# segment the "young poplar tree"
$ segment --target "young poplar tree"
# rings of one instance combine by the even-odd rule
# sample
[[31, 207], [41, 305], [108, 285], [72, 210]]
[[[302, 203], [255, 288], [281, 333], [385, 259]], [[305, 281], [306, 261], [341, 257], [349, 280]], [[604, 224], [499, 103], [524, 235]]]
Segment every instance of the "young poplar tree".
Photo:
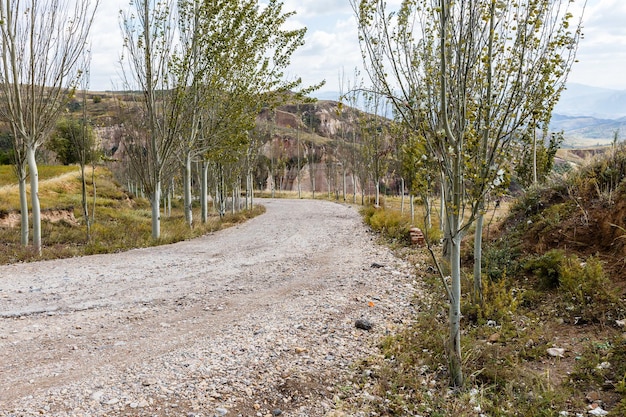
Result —
[[580, 36], [580, 24], [570, 28], [572, 0], [471, 0], [463, 1], [441, 0], [404, 0], [399, 10], [390, 12], [383, 0], [350, 0], [358, 18], [360, 39], [366, 68], [379, 93], [389, 98], [402, 121], [411, 129], [423, 134], [426, 151], [425, 157], [437, 164], [441, 173], [445, 198], [445, 238], [449, 245], [449, 278], [431, 248], [431, 253], [446, 287], [449, 303], [449, 337], [447, 346], [451, 384], [458, 387], [463, 384], [460, 341], [461, 315], [460, 311], [461, 281], [460, 245], [463, 237], [483, 211], [486, 194], [501, 183], [508, 168], [507, 157], [515, 132], [525, 126], [536, 112], [549, 113], [557, 100], [573, 61]]
[[151, 202], [152, 239], [160, 239], [160, 209], [162, 184], [170, 178], [175, 168], [174, 158], [179, 144], [182, 120], [180, 116], [183, 103], [178, 97], [176, 87], [176, 78], [172, 76], [172, 59], [176, 49], [175, 0], [138, 0], [130, 4], [131, 9], [121, 14], [121, 25], [125, 39], [126, 65], [123, 69], [125, 89], [139, 92], [137, 105], [142, 112], [133, 115], [125, 120], [126, 130], [124, 143], [132, 166]]
[[0, 0], [0, 31], [2, 58], [0, 69], [0, 115], [12, 128], [16, 157], [16, 170], [19, 182], [22, 226], [22, 242], [25, 246], [29, 241], [28, 210], [26, 192], [26, 166], [30, 176], [33, 241], [33, 248], [40, 254], [42, 245], [40, 207], [38, 192], [38, 171], [36, 157], [37, 150], [48, 138], [65, 107], [73, 95], [83, 71], [81, 58], [99, 1], [43, 0], [36, 1]]
[[[236, 169], [250, 152], [249, 132], [254, 127], [255, 119], [263, 105], [272, 108], [284, 100], [288, 91], [300, 88], [301, 80], [285, 81], [283, 70], [289, 65], [292, 54], [302, 45], [306, 29], [285, 30], [284, 25], [293, 14], [282, 12], [283, 3], [273, 0], [261, 7], [257, 0], [222, 0], [211, 2], [202, 2], [198, 0], [178, 1], [180, 35], [180, 52], [175, 61], [174, 72], [179, 78], [177, 85], [188, 123], [182, 139], [182, 151], [187, 173], [192, 159], [201, 156], [203, 163], [202, 187], [203, 217], [206, 221], [206, 195], [209, 167], [213, 165], [218, 176], [227, 171], [234, 173], [230, 178], [231, 182], [238, 181], [243, 174]], [[186, 206], [190, 223], [190, 187], [186, 187]], [[240, 185], [232, 183], [232, 190], [236, 190]], [[218, 188], [222, 188], [223, 181], [217, 181]], [[227, 194], [223, 188], [218, 194]], [[301, 94], [311, 91], [308, 87]]]

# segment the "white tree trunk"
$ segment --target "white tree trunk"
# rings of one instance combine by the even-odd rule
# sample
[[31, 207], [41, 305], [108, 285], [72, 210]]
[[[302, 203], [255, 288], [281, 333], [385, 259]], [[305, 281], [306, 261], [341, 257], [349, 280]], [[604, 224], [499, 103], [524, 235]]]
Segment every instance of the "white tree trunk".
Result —
[[[451, 254], [450, 258], [451, 266], [451, 290], [449, 296], [450, 300], [449, 315], [449, 350], [448, 354], [449, 362], [449, 367], [451, 374], [451, 381], [454, 386], [459, 387], [463, 386], [463, 381], [460, 338], [461, 305], [460, 301], [461, 297], [461, 267], [460, 263], [462, 234], [458, 233], [451, 239]], [[457, 215], [457, 219], [453, 223], [459, 224]]]
[[444, 220], [447, 216], [446, 212], [445, 199], [445, 192], [444, 177], [443, 172], [441, 176], [440, 199], [440, 219], [439, 223], [440, 231], [444, 232], [444, 225], [445, 221]]
[[208, 219], [208, 163], [205, 161], [202, 162], [201, 193], [200, 199], [201, 203], [201, 220], [203, 224], [207, 223]]
[[537, 184], [538, 180], [537, 167], [537, 143], [536, 132], [536, 128], [533, 123], [533, 141], [532, 145], [533, 163], [533, 185]]
[[252, 176], [252, 172], [250, 175], [250, 208], [251, 210], [254, 206], [254, 179]]
[[91, 177], [92, 183], [93, 196], [92, 201], [91, 220], [91, 224], [94, 225], [95, 223], [95, 216], [97, 197], [96, 174], [95, 176], [96, 168], [95, 163], [96, 162], [92, 161], [92, 173]]
[[31, 191], [31, 204], [32, 216], [33, 238], [33, 246], [36, 252], [41, 256], [42, 250], [41, 223], [41, 211], [38, 193], [38, 188], [39, 184], [38, 179], [38, 170], [35, 157], [36, 149], [34, 146], [27, 146], [27, 161], [29, 168]]
[[432, 205], [432, 201], [429, 195], [431, 194], [427, 194], [425, 197], [424, 202], [424, 206], [426, 211], [425, 226], [429, 230], [432, 226], [432, 213], [431, 209]]
[[192, 202], [191, 181], [192, 177], [191, 154], [187, 151], [185, 155], [184, 174], [184, 203], [185, 219], [188, 226], [192, 227], [193, 220], [192, 207]]
[[483, 296], [482, 281], [482, 233], [484, 222], [484, 215], [481, 211], [476, 220], [476, 228], [474, 238], [474, 266], [473, 270], [474, 280], [474, 303], [482, 303]]
[[156, 240], [160, 238], [161, 233], [160, 228], [160, 221], [161, 217], [160, 210], [161, 184], [161, 180], [159, 179], [155, 182], [155, 187], [151, 202], [152, 216], [152, 238]]
[[343, 171], [343, 177], [342, 181], [343, 191], [343, 199], [344, 203], [346, 201], [347, 187], [346, 174], [346, 170], [344, 166]]
[[401, 195], [401, 213], [404, 213], [405, 198], [404, 185], [404, 178], [401, 178], [401, 187], [400, 191]]
[[29, 242], [29, 216], [27, 196], [26, 187], [26, 178], [25, 167], [21, 165], [19, 176], [19, 195], [20, 199], [21, 221], [21, 243], [23, 246], [27, 246]]

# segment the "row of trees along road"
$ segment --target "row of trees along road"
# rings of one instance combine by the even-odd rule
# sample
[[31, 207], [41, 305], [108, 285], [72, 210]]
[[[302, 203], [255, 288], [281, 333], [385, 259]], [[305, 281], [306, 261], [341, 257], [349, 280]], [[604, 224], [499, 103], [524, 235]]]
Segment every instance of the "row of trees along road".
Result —
[[[238, 185], [244, 176], [252, 188], [251, 175], [257, 148], [250, 134], [261, 106], [272, 108], [286, 98], [286, 92], [301, 88], [301, 79], [285, 81], [284, 73], [295, 50], [302, 45], [306, 29], [284, 30], [284, 24], [294, 13], [284, 13], [280, 2], [273, 0], [261, 7], [256, 0], [221, 0], [209, 2], [197, 0], [139, 0], [130, 3], [129, 9], [120, 12], [120, 24], [125, 40], [121, 62], [123, 89], [131, 93], [135, 101], [129, 104], [120, 100], [120, 114], [123, 118], [123, 146], [130, 162], [130, 170], [150, 199], [152, 207], [152, 234], [155, 239], [160, 238], [160, 206], [163, 184], [170, 184], [175, 174], [182, 166], [185, 188], [184, 196], [187, 222], [192, 225], [191, 196], [191, 161], [202, 161], [202, 219], [207, 220], [208, 171], [218, 178], [214, 195], [223, 215], [228, 185], [238, 195]], [[99, 1], [49, 0], [32, 1], [0, 0], [0, 27], [2, 39], [2, 65], [0, 69], [0, 117], [10, 126], [20, 190], [22, 244], [29, 244], [29, 220], [26, 187], [27, 169], [30, 176], [34, 248], [41, 253], [41, 228], [36, 157], [37, 149], [49, 139], [67, 105], [73, 100], [77, 88], [88, 86], [88, 37]], [[313, 90], [316, 86], [298, 92], [303, 96]]]
[[[250, 178], [256, 153], [255, 143], [249, 136], [261, 107], [274, 107], [284, 100], [287, 92], [300, 87], [301, 80], [286, 81], [283, 72], [290, 62], [290, 57], [302, 43], [306, 29], [284, 30], [284, 24], [293, 13], [284, 13], [280, 2], [273, 0], [261, 8], [256, 0], [182, 1], [145, 1], [134, 1], [134, 8], [122, 14], [122, 26], [126, 39], [125, 90], [144, 92], [137, 103], [140, 113], [126, 121], [125, 146], [133, 166], [152, 204], [152, 234], [155, 239], [160, 237], [160, 204], [162, 184], [169, 182], [178, 166], [183, 165], [185, 190], [184, 195], [187, 221], [191, 226], [191, 163], [196, 157], [202, 160], [202, 217], [206, 220], [208, 169], [218, 178], [215, 195], [223, 214], [228, 185], [235, 196], [243, 177]], [[311, 89], [302, 89], [299, 94], [307, 94]]]
[[19, 186], [21, 213], [21, 242], [26, 246], [29, 241], [29, 223], [26, 187], [27, 170], [30, 177], [33, 237], [32, 242], [36, 251], [41, 252], [41, 225], [36, 154], [38, 149], [47, 139], [56, 126], [57, 121], [77, 87], [84, 70], [83, 54], [98, 1], [88, 1], [42, 0], [38, 1], [0, 0], [0, 31], [2, 58], [0, 69], [0, 118], [10, 126], [13, 141], [14, 157]]
[[[509, 161], [516, 139], [536, 130], [538, 124], [547, 124], [570, 70], [581, 34], [580, 22], [573, 24], [572, 0], [404, 0], [398, 10], [390, 11], [383, 0], [350, 0], [358, 20], [360, 41], [367, 71], [375, 92], [391, 101], [398, 121], [423, 154], [414, 156], [413, 161], [424, 160], [433, 177], [441, 175], [445, 207], [445, 240], [449, 249], [444, 262], [430, 249], [446, 288], [449, 301], [449, 326], [448, 359], [452, 386], [461, 386], [463, 382], [460, 340], [460, 307], [461, 285], [460, 244], [468, 229], [475, 223], [475, 273], [474, 298], [481, 300], [481, 232], [487, 197], [504, 182], [511, 167]], [[424, 195], [432, 191], [429, 186], [419, 187]]]

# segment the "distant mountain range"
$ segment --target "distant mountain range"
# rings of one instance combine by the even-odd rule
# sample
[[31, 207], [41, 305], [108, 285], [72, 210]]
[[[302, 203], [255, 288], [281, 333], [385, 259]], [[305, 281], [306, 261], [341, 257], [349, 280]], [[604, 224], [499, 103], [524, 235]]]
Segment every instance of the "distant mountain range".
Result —
[[[617, 130], [620, 141], [626, 139], [626, 90], [617, 90], [602, 88], [573, 83], [569, 83], [554, 111], [550, 127], [551, 131], [563, 131], [565, 138], [565, 147], [586, 147], [608, 145], [613, 139]], [[338, 100], [339, 92], [328, 91], [314, 94], [320, 100]]]
[[601, 119], [617, 119], [626, 117], [626, 90], [617, 90], [594, 87], [573, 83], [569, 83], [554, 111], [557, 114], [569, 116], [589, 116]]
[[626, 137], [626, 90], [615, 90], [570, 83], [563, 93], [559, 102], [555, 108], [550, 127], [551, 131], [564, 131], [565, 145], [573, 147], [584, 147], [610, 144], [618, 131], [618, 140], [623, 141]]

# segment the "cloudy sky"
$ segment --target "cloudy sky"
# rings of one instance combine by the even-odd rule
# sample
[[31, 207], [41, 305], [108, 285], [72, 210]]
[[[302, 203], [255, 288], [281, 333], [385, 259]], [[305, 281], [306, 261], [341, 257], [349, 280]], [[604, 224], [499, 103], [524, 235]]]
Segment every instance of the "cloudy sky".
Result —
[[[307, 27], [306, 45], [300, 48], [292, 60], [292, 65], [287, 73], [290, 78], [301, 77], [307, 86], [326, 79], [326, 84], [321, 91], [338, 91], [342, 73], [345, 80], [354, 80], [355, 69], [360, 68], [361, 62], [354, 16], [348, 0], [283, 0], [285, 4], [283, 11], [297, 11], [288, 24], [292, 27]], [[578, 62], [574, 66], [569, 81], [592, 86], [626, 90], [626, 14], [626, 0], [588, 0], [584, 16], [584, 38], [579, 45]], [[122, 39], [119, 27], [119, 10], [128, 8], [128, 0], [101, 0], [93, 33], [92, 62], [90, 90], [109, 90], [119, 88], [119, 59], [122, 48]], [[390, 0], [390, 4], [399, 0]]]

